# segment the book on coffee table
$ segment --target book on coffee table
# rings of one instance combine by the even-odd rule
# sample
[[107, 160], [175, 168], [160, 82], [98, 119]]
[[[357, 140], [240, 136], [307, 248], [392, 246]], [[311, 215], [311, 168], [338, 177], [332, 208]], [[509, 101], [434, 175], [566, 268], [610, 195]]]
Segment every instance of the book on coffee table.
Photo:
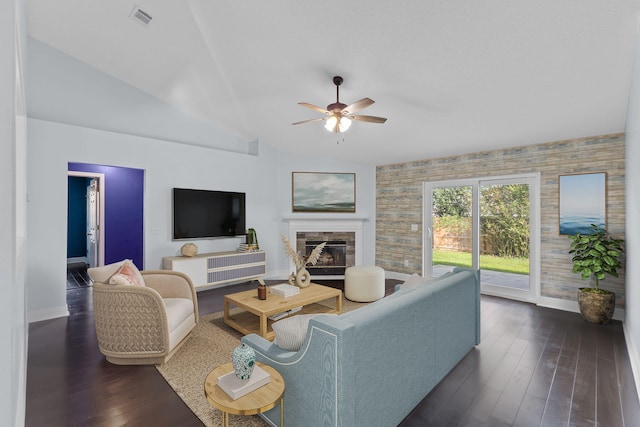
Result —
[[299, 311], [301, 311], [303, 307], [301, 305], [300, 307], [296, 307], [289, 310], [272, 315], [268, 316], [268, 319], [275, 321], [279, 320]]
[[289, 284], [283, 283], [284, 284], [273, 285], [269, 287], [270, 293], [272, 293], [283, 297], [287, 297], [299, 294], [301, 288]]
[[235, 400], [269, 383], [271, 378], [270, 374], [256, 365], [249, 380], [241, 380], [237, 378], [234, 371], [228, 373], [217, 378], [217, 385], [230, 397]]

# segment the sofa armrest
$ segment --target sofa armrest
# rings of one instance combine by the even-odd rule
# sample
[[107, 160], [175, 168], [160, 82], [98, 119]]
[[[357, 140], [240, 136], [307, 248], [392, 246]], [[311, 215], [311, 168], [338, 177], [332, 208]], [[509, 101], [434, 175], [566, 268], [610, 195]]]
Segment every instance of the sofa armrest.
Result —
[[[354, 327], [350, 322], [340, 320], [340, 316], [319, 316], [310, 320], [306, 337], [299, 351], [284, 350], [255, 334], [244, 336], [241, 340], [256, 351], [256, 361], [265, 363], [276, 369], [284, 378], [287, 390], [284, 403], [285, 418], [288, 424], [304, 426], [327, 425], [341, 425], [348, 426], [355, 425], [355, 407], [350, 401], [341, 398], [345, 391], [354, 389], [355, 371], [352, 364], [355, 359], [353, 344]], [[273, 425], [280, 425], [280, 414], [278, 407], [262, 414]]]
[[241, 341], [251, 347], [256, 351], [271, 359], [276, 360], [281, 363], [285, 363], [293, 357], [298, 352], [286, 350], [279, 347], [272, 342], [256, 334], [250, 334], [241, 338]]

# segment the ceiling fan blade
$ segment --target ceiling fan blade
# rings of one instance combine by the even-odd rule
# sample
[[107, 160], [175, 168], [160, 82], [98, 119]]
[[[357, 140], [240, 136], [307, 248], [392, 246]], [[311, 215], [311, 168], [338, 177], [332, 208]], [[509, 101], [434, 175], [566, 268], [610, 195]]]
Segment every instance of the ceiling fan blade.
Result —
[[298, 104], [305, 107], [309, 108], [313, 110], [327, 114], [329, 114], [331, 113], [327, 110], [323, 108], [307, 103], [303, 102], [299, 102]]
[[351, 104], [342, 109], [344, 115], [345, 114], [352, 114], [369, 106], [373, 104], [374, 102], [372, 99], [368, 98], [364, 98]]
[[356, 121], [360, 121], [374, 123], [385, 123], [387, 119], [387, 118], [373, 116], [363, 115], [349, 115], [348, 118], [349, 118]]
[[301, 121], [293, 123], [291, 124], [293, 125], [297, 125], [306, 123], [322, 121], [327, 120], [327, 118], [325, 117], [323, 118], [318, 118], [306, 120]]

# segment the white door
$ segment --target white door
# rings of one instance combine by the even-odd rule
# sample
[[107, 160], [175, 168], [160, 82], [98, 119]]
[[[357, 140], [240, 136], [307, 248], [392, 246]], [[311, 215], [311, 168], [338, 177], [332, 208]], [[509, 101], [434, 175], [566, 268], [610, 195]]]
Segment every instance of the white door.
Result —
[[90, 267], [94, 267], [98, 266], [99, 242], [99, 226], [99, 192], [98, 179], [92, 178], [87, 188], [86, 198], [87, 220], [86, 232], [87, 244], [87, 261]]

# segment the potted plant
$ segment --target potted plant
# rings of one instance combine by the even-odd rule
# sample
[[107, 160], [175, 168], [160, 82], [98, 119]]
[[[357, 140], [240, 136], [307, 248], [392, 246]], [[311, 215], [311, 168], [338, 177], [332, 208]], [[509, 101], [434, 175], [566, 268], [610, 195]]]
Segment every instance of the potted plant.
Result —
[[622, 245], [625, 241], [613, 237], [603, 228], [591, 223], [592, 234], [578, 234], [568, 236], [571, 242], [569, 253], [573, 255], [572, 260], [574, 273], [580, 273], [582, 280], [588, 280], [593, 276], [595, 280], [595, 287], [587, 287], [579, 288], [578, 297], [579, 307], [584, 319], [590, 322], [602, 324], [606, 323], [612, 318], [615, 308], [615, 292], [599, 288], [599, 281], [605, 279], [606, 274], [618, 277], [617, 269], [621, 267], [620, 258], [623, 253]]

